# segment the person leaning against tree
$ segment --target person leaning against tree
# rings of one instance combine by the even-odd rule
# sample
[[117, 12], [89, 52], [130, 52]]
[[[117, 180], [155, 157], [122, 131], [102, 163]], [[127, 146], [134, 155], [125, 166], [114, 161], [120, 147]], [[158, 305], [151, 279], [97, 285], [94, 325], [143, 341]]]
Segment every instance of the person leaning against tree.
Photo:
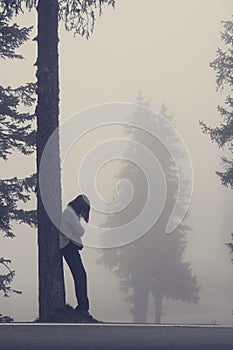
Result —
[[87, 275], [83, 264], [81, 258], [79, 251], [83, 249], [83, 246], [81, 238], [85, 231], [84, 227], [81, 225], [80, 220], [82, 218], [87, 222], [89, 221], [90, 203], [88, 198], [84, 195], [78, 195], [75, 199], [68, 203], [66, 209], [62, 212], [61, 219], [60, 234], [59, 238], [60, 248], [61, 253], [69, 267], [74, 281], [76, 298], [77, 300], [77, 307], [74, 309], [87, 319], [94, 320], [94, 318], [90, 315], [89, 310], [89, 302], [87, 292]]

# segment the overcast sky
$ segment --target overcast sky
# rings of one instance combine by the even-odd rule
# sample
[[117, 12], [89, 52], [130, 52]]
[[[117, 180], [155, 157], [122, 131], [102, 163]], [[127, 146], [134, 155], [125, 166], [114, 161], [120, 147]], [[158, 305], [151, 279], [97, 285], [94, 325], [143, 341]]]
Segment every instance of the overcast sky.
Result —
[[[208, 136], [202, 134], [199, 125], [199, 120], [204, 120], [208, 124], [215, 125], [221, 120], [216, 110], [218, 104], [224, 100], [225, 92], [216, 92], [215, 81], [215, 73], [209, 67], [209, 63], [215, 58], [217, 48], [224, 45], [220, 42], [221, 21], [231, 19], [233, 12], [232, 0], [176, 0], [116, 0], [116, 9], [106, 8], [102, 17], [97, 19], [94, 33], [88, 41], [65, 31], [61, 25], [60, 32], [60, 116], [62, 122], [80, 110], [98, 104], [112, 102], [135, 102], [138, 90], [141, 89], [145, 98], [149, 100], [152, 108], [159, 110], [161, 103], [165, 103], [176, 127], [185, 141], [191, 155], [194, 173], [194, 188], [190, 210], [189, 225], [194, 229], [187, 235], [188, 243], [184, 258], [192, 263], [193, 270], [201, 286], [199, 305], [192, 305], [171, 301], [164, 303], [164, 322], [204, 323], [218, 322], [224, 324], [233, 324], [233, 319], [231, 314], [233, 294], [232, 265], [225, 243], [229, 242], [233, 221], [230, 209], [232, 205], [232, 193], [229, 189], [223, 188], [215, 174], [215, 170], [222, 168], [219, 158], [221, 153], [215, 144], [211, 144]], [[0, 313], [12, 315], [16, 320], [31, 320], [37, 317], [37, 295], [36, 268], [37, 262], [36, 233], [25, 226], [16, 227], [17, 236], [14, 240], [6, 239], [1, 241], [0, 257], [12, 258], [12, 265], [16, 270], [15, 287], [23, 290], [23, 296], [13, 296], [0, 300]], [[130, 321], [129, 305], [123, 300], [123, 296], [119, 291], [116, 277], [102, 266], [96, 264], [98, 250], [87, 248], [83, 252], [83, 257], [88, 273], [91, 310], [95, 316], [105, 320]], [[1, 61], [1, 84], [16, 86], [35, 79], [35, 75], [36, 45], [34, 41], [29, 41], [21, 50], [27, 58], [23, 61]], [[33, 171], [35, 166], [33, 160], [14, 155], [8, 163], [2, 163], [4, 176], [24, 176]], [[33, 12], [20, 17], [19, 21], [21, 25], [34, 25], [36, 18]], [[71, 278], [66, 270], [68, 290], [68, 302], [74, 305], [75, 301]], [[74, 186], [66, 184], [65, 191], [68, 199], [76, 195]], [[149, 321], [153, 320], [153, 304], [149, 306]], [[108, 290], [104, 291], [99, 280], [108, 285]], [[108, 181], [112, 184], [113, 178]]]

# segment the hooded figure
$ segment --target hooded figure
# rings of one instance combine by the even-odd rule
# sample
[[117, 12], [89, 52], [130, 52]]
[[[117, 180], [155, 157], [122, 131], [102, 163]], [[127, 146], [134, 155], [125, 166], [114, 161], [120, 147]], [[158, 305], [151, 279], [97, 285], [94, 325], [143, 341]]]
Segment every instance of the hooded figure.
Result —
[[89, 221], [90, 203], [86, 195], [78, 195], [75, 199], [68, 203], [67, 207], [63, 212], [61, 216], [60, 237], [59, 236], [61, 254], [63, 255], [69, 267], [74, 280], [76, 297], [78, 305], [77, 304], [76, 310], [85, 317], [89, 319], [94, 319], [89, 313], [89, 302], [87, 294], [87, 277], [85, 269], [79, 252], [83, 247], [81, 238], [85, 231], [83, 226], [81, 225], [80, 220], [82, 218], [87, 222]]

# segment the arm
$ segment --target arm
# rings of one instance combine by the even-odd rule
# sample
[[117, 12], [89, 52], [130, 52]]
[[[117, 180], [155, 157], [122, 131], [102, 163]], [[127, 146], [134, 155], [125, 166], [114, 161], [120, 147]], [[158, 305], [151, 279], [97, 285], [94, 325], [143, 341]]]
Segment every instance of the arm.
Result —
[[62, 214], [61, 219], [61, 233], [64, 235], [69, 239], [76, 245], [80, 247], [82, 247], [82, 242], [81, 237], [84, 233], [85, 231], [82, 225], [81, 224], [79, 219], [75, 212], [74, 212], [72, 208], [67, 207]]

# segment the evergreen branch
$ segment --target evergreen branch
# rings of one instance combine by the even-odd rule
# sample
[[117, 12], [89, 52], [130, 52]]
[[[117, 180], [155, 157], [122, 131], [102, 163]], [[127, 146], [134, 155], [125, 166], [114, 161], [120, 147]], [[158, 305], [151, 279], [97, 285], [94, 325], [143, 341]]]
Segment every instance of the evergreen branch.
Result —
[[[12, 19], [13, 15], [12, 13], [7, 14], [2, 12], [0, 14], [0, 58], [17, 59], [23, 59], [23, 56], [20, 54], [16, 54], [15, 51], [17, 49], [26, 41], [29, 39], [30, 33], [32, 29], [32, 27], [26, 28], [27, 27], [19, 28], [19, 27], [16, 23], [12, 25], [9, 25], [9, 21]], [[1, 1], [0, 4], [0, 8], [1, 10], [1, 6], [3, 1]]]
[[74, 34], [78, 34], [88, 39], [93, 32], [96, 19], [97, 11], [100, 17], [103, 12], [104, 5], [109, 5], [115, 8], [115, 0], [59, 0], [59, 19], [65, 23], [65, 29], [72, 32], [73, 30]]

